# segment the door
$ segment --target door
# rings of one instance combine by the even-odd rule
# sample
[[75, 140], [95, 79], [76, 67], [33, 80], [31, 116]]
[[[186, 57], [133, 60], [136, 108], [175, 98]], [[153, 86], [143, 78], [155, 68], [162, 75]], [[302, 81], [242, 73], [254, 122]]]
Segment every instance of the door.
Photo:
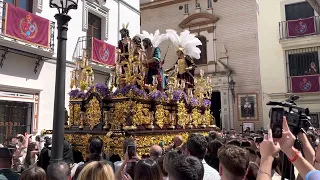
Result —
[[218, 92], [214, 92], [212, 93], [211, 102], [211, 112], [212, 114], [215, 118], [215, 122], [217, 127], [221, 128], [221, 99], [221, 94], [218, 90]]

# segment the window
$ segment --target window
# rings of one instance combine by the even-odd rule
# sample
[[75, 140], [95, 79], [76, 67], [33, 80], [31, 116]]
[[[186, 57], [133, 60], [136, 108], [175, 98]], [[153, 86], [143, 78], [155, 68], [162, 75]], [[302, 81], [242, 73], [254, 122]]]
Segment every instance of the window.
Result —
[[[15, 5], [15, 6], [23, 9], [27, 11], [32, 13], [33, 1], [34, 0], [4, 0], [5, 3], [9, 3]], [[2, 28], [6, 27], [5, 26], [5, 22], [6, 8], [5, 4], [4, 3], [3, 7], [2, 18]]]
[[208, 0], [207, 5], [208, 3], [208, 8], [212, 8], [213, 7], [212, 4], [212, 0]]
[[31, 127], [33, 107], [33, 103], [29, 102], [4, 101], [2, 99], [0, 102], [0, 143], [3, 143], [10, 137], [16, 136], [18, 134], [23, 134], [26, 132], [30, 133], [31, 131]]
[[101, 39], [101, 18], [89, 12], [88, 13], [88, 25], [87, 36], [90, 37], [94, 37], [98, 39]]
[[201, 50], [200, 59], [198, 59], [195, 61], [196, 62], [194, 63], [198, 65], [207, 64], [207, 41], [206, 37], [202, 36], [197, 36], [197, 38], [201, 41], [202, 45], [200, 45], [197, 47]]
[[294, 20], [306, 18], [314, 16], [314, 11], [310, 4], [307, 2], [300, 2], [302, 3], [298, 3], [287, 5], [285, 6], [286, 20]]
[[198, 0], [196, 0], [196, 8], [200, 8], [200, 2], [199, 4]]
[[184, 7], [184, 13], [187, 14], [189, 13], [188, 4], [185, 4]]
[[[302, 51], [301, 53], [299, 50], [298, 52], [294, 52], [291, 54], [289, 53], [287, 59], [288, 57], [288, 63], [289, 67], [288, 72], [289, 70], [289, 76], [295, 76], [312, 75], [319, 74], [319, 60], [318, 51], [311, 51], [313, 50], [311, 49], [305, 49], [300, 51]], [[306, 50], [312, 50], [309, 52]], [[306, 51], [307, 52], [303, 52], [304, 51]]]
[[87, 38], [87, 49], [90, 51], [87, 51], [89, 57], [91, 58], [91, 54], [92, 40], [93, 37], [101, 40], [101, 18], [89, 12], [88, 13], [88, 21]]

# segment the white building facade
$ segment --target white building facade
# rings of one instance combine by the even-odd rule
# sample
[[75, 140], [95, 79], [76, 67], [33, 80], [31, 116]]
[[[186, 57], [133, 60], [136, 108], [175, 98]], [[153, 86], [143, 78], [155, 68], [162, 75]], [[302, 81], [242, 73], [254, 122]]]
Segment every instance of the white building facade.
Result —
[[[44, 48], [35, 45], [13, 37], [9, 37], [4, 33], [6, 28], [4, 19], [1, 23], [0, 44], [0, 143], [2, 143], [8, 138], [17, 134], [26, 132], [36, 134], [45, 129], [52, 129], [54, 100], [57, 42], [57, 26], [54, 16], [58, 11], [49, 7], [49, 1], [45, 0], [0, 0], [1, 16], [6, 16], [6, 3], [10, 3], [43, 18], [50, 20], [50, 37], [49, 41], [50, 47]], [[71, 18], [69, 25], [67, 47], [66, 93], [70, 92], [70, 80], [71, 72], [74, 67], [73, 60], [78, 57], [83, 44], [88, 45], [90, 37], [94, 37], [116, 46], [119, 39], [119, 31], [123, 24], [129, 23], [130, 34], [133, 35], [140, 32], [140, 5], [138, 0], [79, 0], [78, 9], [68, 11]], [[104, 82], [109, 70], [103, 65], [92, 63], [95, 73], [95, 82]], [[67, 94], [65, 106], [68, 110], [69, 99]], [[86, 38], [86, 42], [80, 41]]]
[[263, 118], [265, 128], [270, 123], [269, 116], [270, 107], [265, 104], [270, 101], [282, 101], [295, 94], [301, 97], [296, 101], [297, 105], [305, 108], [309, 108], [311, 118], [311, 122], [314, 126], [319, 128], [320, 112], [320, 76], [319, 71], [320, 65], [320, 41], [319, 16], [312, 8], [306, 0], [257, 0], [258, 9], [257, 7], [259, 43], [260, 69], [261, 75], [261, 82], [263, 98]]

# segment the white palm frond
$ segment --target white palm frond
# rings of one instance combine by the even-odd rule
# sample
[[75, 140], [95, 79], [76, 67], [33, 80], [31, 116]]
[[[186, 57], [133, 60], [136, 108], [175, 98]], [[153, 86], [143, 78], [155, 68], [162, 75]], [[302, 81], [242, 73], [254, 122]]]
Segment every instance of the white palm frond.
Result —
[[160, 31], [158, 30], [156, 30], [154, 34], [150, 33], [149, 33], [146, 31], [142, 31], [142, 34], [138, 34], [138, 35], [142, 40], [147, 38], [151, 40], [152, 44], [154, 47], [158, 47], [160, 44], [162, 42], [168, 39], [168, 38], [166, 34], [160, 34]]
[[201, 51], [197, 46], [202, 45], [201, 41], [194, 35], [189, 32], [191, 31], [185, 30], [179, 34], [181, 35], [179, 36], [177, 32], [171, 29], [167, 29], [169, 30], [166, 30], [167, 34], [168, 37], [177, 48], [183, 48], [183, 53], [186, 55], [190, 55], [188, 56], [192, 57], [199, 60]]

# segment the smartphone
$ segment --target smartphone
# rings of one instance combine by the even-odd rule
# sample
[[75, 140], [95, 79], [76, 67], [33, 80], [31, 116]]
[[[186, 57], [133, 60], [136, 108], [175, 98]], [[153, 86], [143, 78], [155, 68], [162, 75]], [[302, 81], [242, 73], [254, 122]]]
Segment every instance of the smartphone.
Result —
[[255, 143], [261, 143], [263, 140], [263, 138], [261, 137], [255, 137], [254, 140]]
[[135, 158], [136, 154], [136, 146], [132, 145], [130, 145], [127, 147], [127, 151], [129, 159], [129, 160], [133, 159], [134, 156]]
[[272, 134], [273, 138], [280, 138], [282, 137], [283, 123], [283, 117], [285, 114], [285, 110], [282, 108], [271, 108], [270, 111], [270, 127], [272, 131]]

